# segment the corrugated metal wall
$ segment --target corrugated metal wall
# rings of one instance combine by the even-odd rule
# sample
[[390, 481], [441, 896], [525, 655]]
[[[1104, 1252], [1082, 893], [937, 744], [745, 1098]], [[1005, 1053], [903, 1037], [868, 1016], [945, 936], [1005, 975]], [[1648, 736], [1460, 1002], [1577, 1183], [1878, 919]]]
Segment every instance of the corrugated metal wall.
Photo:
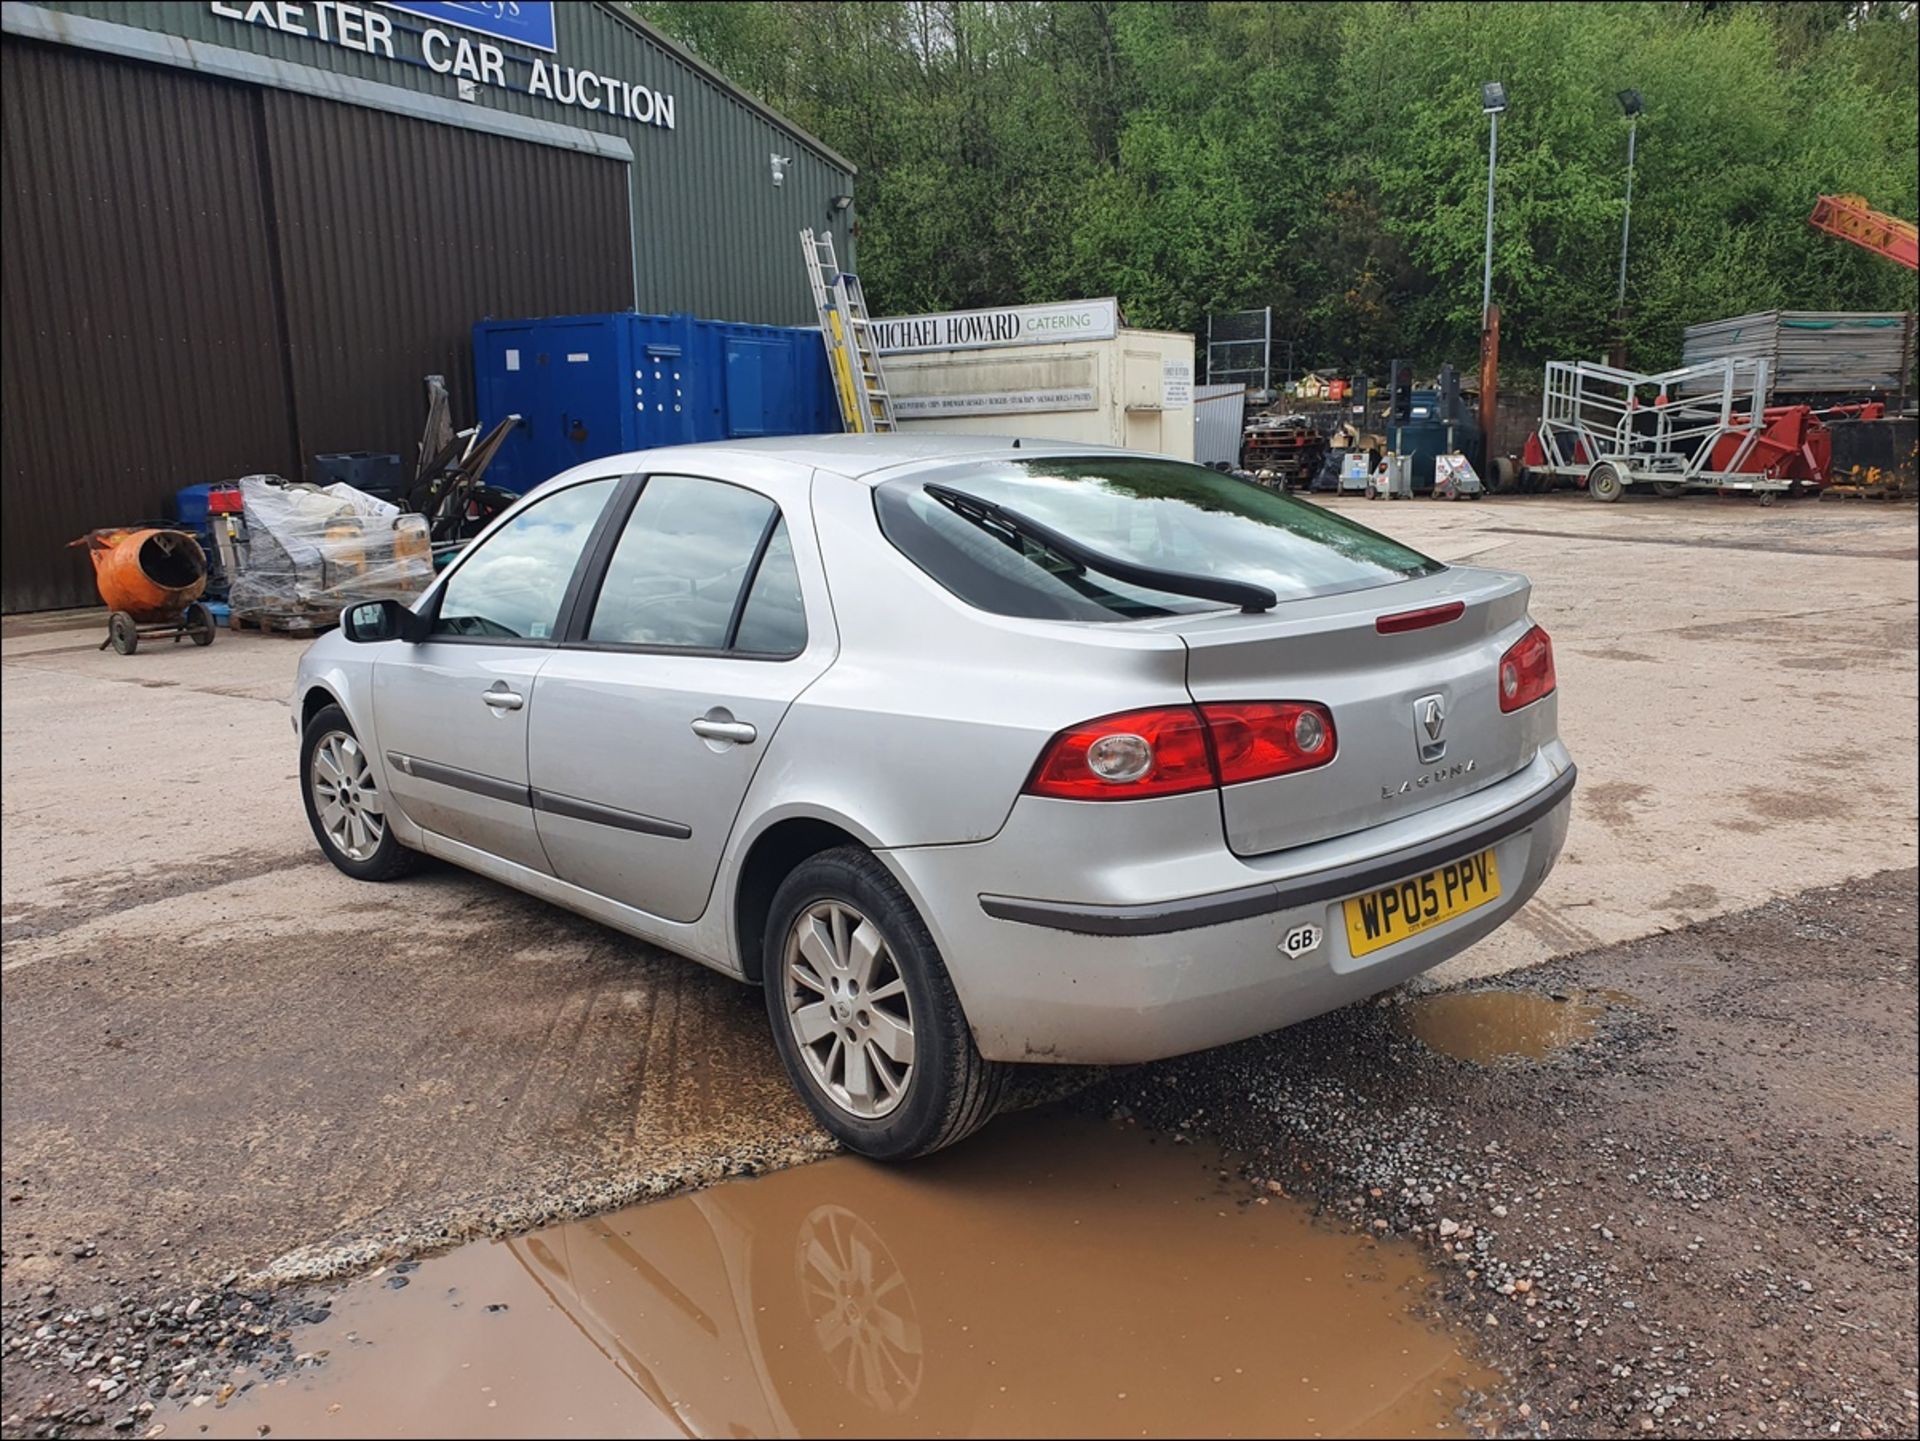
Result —
[[286, 466], [293, 456], [290, 404], [276, 323], [266, 219], [258, 181], [253, 94], [172, 72], [131, 67], [77, 53], [11, 43], [0, 47], [0, 111], [4, 117], [4, 200], [0, 213], [0, 491], [5, 503], [0, 545], [0, 602], [10, 611], [91, 602], [91, 567], [63, 542], [97, 526], [156, 516], [162, 496], [192, 481]]
[[457, 420], [473, 419], [471, 326], [481, 318], [624, 309], [632, 290], [626, 166], [618, 162], [271, 90], [259, 91], [284, 291], [299, 454], [368, 449], [397, 451], [410, 460], [424, 412], [420, 377], [431, 372], [447, 376]]
[[[763, 324], [816, 324], [799, 252], [798, 230], [832, 228], [838, 256], [850, 266], [856, 262], [850, 211], [832, 211], [831, 197], [855, 193], [852, 167], [728, 85], [611, 5], [563, 0], [556, 5], [557, 46], [551, 60], [644, 85], [676, 97], [676, 126], [671, 130], [523, 93], [532, 51], [505, 43], [507, 88], [479, 86], [469, 104], [619, 136], [633, 147], [632, 185], [639, 309], [652, 312], [689, 311], [704, 318]], [[41, 7], [169, 34], [430, 94], [457, 98], [456, 80], [426, 67], [222, 17], [207, 4], [141, 0], [54, 0]], [[418, 32], [432, 23], [399, 11], [384, 11], [398, 32]], [[770, 155], [791, 157], [782, 185], [772, 184]]]
[[1237, 468], [1241, 460], [1246, 392], [1240, 383], [1214, 383], [1195, 386], [1193, 394], [1195, 439], [1194, 456], [1197, 463], [1210, 466], [1222, 461]]
[[5, 511], [0, 606], [11, 612], [93, 602], [91, 570], [63, 541], [95, 527], [155, 516], [180, 486], [263, 471], [300, 476], [311, 454], [346, 449], [413, 453], [424, 413], [422, 375], [446, 374], [457, 420], [472, 419], [470, 326], [484, 316], [624, 309], [632, 290], [626, 165], [585, 154], [9, 39], [4, 56], [4, 412], [0, 482]]
[[[813, 324], [796, 232], [829, 226], [850, 264], [852, 214], [830, 204], [854, 189], [850, 167], [612, 5], [558, 4], [556, 62], [646, 85], [676, 98], [673, 130], [524, 93], [532, 52], [507, 45], [507, 88], [482, 85], [463, 103], [620, 137], [636, 156], [631, 165], [452, 125], [115, 58], [112, 53], [8, 35], [5, 42], [4, 443], [0, 482], [6, 517], [0, 608], [14, 611], [93, 601], [90, 570], [63, 542], [93, 526], [153, 515], [178, 486], [263, 470], [299, 474], [311, 453], [355, 448], [411, 452], [421, 416], [420, 375], [447, 374], [461, 419], [469, 417], [470, 327], [477, 319], [639, 308], [751, 323]], [[74, 1], [9, 7], [8, 22], [76, 15], [455, 101], [458, 82], [412, 59], [382, 57], [220, 16], [206, 3]], [[385, 9], [398, 33], [428, 23]], [[787, 157], [783, 185], [772, 184], [773, 154]]]

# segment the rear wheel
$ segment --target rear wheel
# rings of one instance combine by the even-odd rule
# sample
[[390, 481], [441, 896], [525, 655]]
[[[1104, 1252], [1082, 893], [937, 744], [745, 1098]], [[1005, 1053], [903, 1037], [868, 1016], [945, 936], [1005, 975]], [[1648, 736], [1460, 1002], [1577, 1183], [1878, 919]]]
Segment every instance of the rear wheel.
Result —
[[109, 637], [113, 650], [122, 655], [131, 655], [137, 651], [139, 640], [137, 624], [132, 615], [121, 611], [114, 611], [109, 618]]
[[1671, 481], [1658, 481], [1653, 485], [1656, 495], [1664, 499], [1677, 499], [1685, 493], [1686, 487], [1683, 482]]
[[984, 1124], [999, 1107], [1009, 1068], [981, 1059], [933, 938], [907, 896], [882, 863], [866, 850], [848, 845], [804, 860], [783, 882], [774, 896], [764, 940], [766, 1002], [777, 1047], [794, 1083], [821, 1124], [849, 1149], [877, 1160], [907, 1159], [948, 1146]]
[[1625, 483], [1617, 468], [1610, 463], [1601, 463], [1594, 466], [1588, 477], [1588, 492], [1594, 499], [1604, 502], [1617, 502], [1625, 493]]
[[182, 626], [194, 645], [204, 647], [213, 643], [216, 628], [211, 610], [204, 604], [196, 602], [187, 607], [182, 617]]

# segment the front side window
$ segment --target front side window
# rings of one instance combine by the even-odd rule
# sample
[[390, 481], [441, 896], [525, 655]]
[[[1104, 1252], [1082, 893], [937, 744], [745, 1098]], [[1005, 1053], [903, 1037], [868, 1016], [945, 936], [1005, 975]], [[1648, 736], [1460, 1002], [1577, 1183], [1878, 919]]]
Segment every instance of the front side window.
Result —
[[[1155, 570], [1265, 587], [1281, 601], [1373, 588], [1442, 569], [1441, 564], [1320, 506], [1194, 464], [1141, 457], [970, 462], [881, 484], [875, 491], [878, 522], [891, 542], [943, 586], [980, 610], [1048, 620], [1117, 621], [1217, 609], [1223, 603], [1120, 580], [1058, 553], [1020, 519], [1031, 521], [1107, 558]], [[1002, 518], [951, 500], [954, 492], [1002, 507]]]
[[575, 485], [533, 503], [467, 553], [444, 586], [433, 626], [436, 635], [545, 642], [554, 638], [567, 588], [595, 523], [618, 482], [611, 478]]
[[[777, 507], [765, 496], [732, 484], [693, 477], [665, 475], [649, 477], [628, 519], [610, 561], [585, 637], [592, 644], [715, 651], [739, 650], [788, 655], [798, 601], [797, 579]], [[799, 634], [804, 642], [804, 619], [799, 620]]]

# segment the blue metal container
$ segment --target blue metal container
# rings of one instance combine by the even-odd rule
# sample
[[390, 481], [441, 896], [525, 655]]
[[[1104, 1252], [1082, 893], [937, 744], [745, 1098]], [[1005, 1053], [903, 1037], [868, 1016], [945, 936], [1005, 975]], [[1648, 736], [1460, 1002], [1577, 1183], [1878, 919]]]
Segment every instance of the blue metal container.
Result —
[[510, 413], [522, 416], [487, 473], [486, 482], [521, 493], [575, 464], [630, 450], [733, 438], [838, 432], [841, 427], [822, 339], [817, 329], [752, 325], [702, 320], [688, 315], [608, 314], [481, 322], [474, 327], [475, 394], [482, 430]]

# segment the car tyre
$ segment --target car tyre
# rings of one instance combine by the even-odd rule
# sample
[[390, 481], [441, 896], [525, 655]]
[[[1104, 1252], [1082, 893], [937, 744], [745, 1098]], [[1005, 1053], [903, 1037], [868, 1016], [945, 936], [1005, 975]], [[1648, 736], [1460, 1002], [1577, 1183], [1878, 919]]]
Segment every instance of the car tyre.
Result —
[[1588, 492], [1593, 499], [1606, 503], [1618, 502], [1625, 493], [1625, 483], [1618, 469], [1612, 464], [1603, 462], [1594, 466], [1588, 475]]
[[321, 709], [303, 726], [301, 740], [301, 792], [308, 820], [322, 851], [341, 872], [360, 881], [383, 882], [410, 874], [421, 860], [418, 853], [400, 844], [386, 815], [386, 803], [352, 726], [342, 708], [331, 704]]
[[[1011, 1067], [982, 1059], [931, 933], [903, 889], [883, 864], [863, 847], [847, 846], [821, 852], [800, 863], [776, 889], [764, 937], [766, 1007], [777, 1047], [794, 1083], [820, 1124], [848, 1149], [878, 1161], [922, 1156], [959, 1141], [989, 1120], [1001, 1106]], [[911, 1048], [899, 1044], [902, 1023]]]

